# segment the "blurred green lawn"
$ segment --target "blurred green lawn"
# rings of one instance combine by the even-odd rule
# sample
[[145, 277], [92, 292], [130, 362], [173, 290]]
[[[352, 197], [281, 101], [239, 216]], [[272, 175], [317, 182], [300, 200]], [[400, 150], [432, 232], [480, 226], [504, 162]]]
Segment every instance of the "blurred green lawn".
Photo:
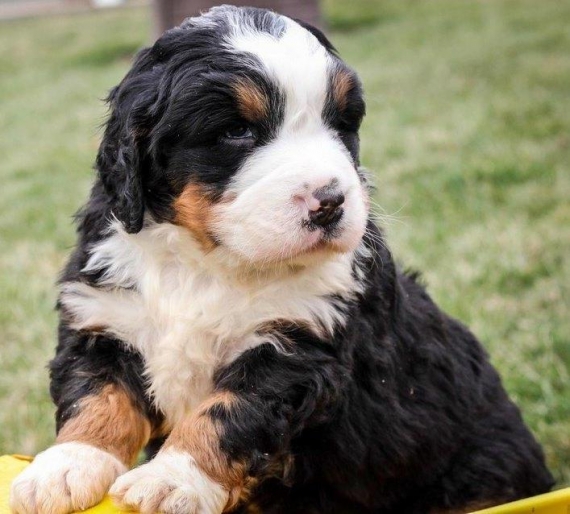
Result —
[[[390, 245], [401, 263], [422, 270], [432, 295], [449, 312], [469, 325], [486, 345], [508, 388], [546, 449], [551, 466], [561, 484], [570, 485], [570, 29], [570, 2], [559, 0], [500, 0], [360, 1], [325, 0], [332, 39], [345, 59], [360, 72], [367, 93], [368, 115], [362, 130], [363, 162], [376, 176], [378, 212], [387, 228]], [[0, 30], [0, 452], [34, 453], [53, 441], [53, 409], [48, 396], [46, 365], [55, 345], [54, 282], [74, 240], [71, 216], [86, 198], [105, 109], [99, 100], [124, 75], [133, 52], [147, 41], [151, 26], [147, 9], [130, 9], [73, 16], [3, 22]]]

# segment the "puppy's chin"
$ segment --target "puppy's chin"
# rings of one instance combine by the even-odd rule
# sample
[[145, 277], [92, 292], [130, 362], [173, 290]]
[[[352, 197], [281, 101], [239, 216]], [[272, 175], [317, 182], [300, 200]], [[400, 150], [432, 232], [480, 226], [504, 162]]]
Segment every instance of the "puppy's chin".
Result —
[[250, 245], [241, 246], [230, 243], [226, 246], [222, 240], [219, 250], [227, 255], [225, 261], [231, 266], [254, 271], [269, 271], [274, 270], [282, 272], [288, 269], [295, 270], [302, 267], [318, 266], [329, 260], [335, 259], [342, 255], [350, 255], [356, 250], [362, 239], [364, 232], [364, 227], [344, 231], [334, 238], [320, 230], [316, 231], [303, 230], [297, 234], [291, 234], [291, 238], [274, 238], [273, 244], [260, 246]]
[[[358, 246], [358, 242], [356, 245], [349, 245], [345, 242], [321, 240], [313, 246], [300, 253], [286, 262], [298, 267], [308, 267], [319, 266], [324, 262], [342, 255], [349, 255], [353, 253]], [[360, 242], [361, 238], [357, 241]]]

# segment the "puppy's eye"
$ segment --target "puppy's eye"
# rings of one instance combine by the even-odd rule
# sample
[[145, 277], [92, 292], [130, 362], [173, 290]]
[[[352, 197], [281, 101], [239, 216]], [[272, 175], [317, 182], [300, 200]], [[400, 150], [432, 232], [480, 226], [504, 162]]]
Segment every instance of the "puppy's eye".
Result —
[[254, 137], [253, 133], [250, 127], [245, 124], [237, 124], [225, 132], [224, 137], [231, 140], [236, 140], [253, 139]]

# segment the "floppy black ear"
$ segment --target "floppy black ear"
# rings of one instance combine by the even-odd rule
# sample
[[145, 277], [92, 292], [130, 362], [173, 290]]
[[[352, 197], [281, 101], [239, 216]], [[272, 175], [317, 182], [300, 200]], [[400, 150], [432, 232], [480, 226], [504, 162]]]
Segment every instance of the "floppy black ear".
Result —
[[96, 167], [104, 187], [110, 198], [113, 213], [129, 233], [136, 233], [142, 229], [145, 207], [143, 190], [145, 168], [150, 164], [146, 150], [148, 138], [156, 112], [158, 73], [158, 67], [153, 66], [154, 62], [151, 48], [146, 48], [139, 53], [132, 68], [120, 84], [111, 91], [107, 100], [111, 111], [97, 157]]

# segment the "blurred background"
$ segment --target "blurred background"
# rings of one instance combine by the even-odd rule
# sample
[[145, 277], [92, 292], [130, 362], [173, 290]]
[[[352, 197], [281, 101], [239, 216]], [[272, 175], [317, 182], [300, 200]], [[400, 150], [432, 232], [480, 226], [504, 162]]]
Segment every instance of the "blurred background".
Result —
[[[570, 0], [285, 0], [251, 1], [247, 4], [272, 5], [282, 12], [311, 21], [325, 30], [345, 60], [361, 74], [369, 111], [362, 128], [362, 161], [376, 179], [375, 212], [386, 231], [389, 243], [401, 265], [421, 270], [430, 293], [444, 309], [470, 326], [485, 344], [507, 387], [543, 446], [560, 486], [570, 484]], [[71, 216], [85, 200], [93, 176], [92, 167], [106, 111], [101, 99], [123, 77], [136, 50], [150, 43], [160, 30], [210, 3], [206, 1], [168, 0], [152, 5], [144, 0], [0, 0], [0, 453], [35, 453], [54, 441], [53, 407], [48, 396], [47, 364], [56, 342], [55, 279], [75, 240]]]

